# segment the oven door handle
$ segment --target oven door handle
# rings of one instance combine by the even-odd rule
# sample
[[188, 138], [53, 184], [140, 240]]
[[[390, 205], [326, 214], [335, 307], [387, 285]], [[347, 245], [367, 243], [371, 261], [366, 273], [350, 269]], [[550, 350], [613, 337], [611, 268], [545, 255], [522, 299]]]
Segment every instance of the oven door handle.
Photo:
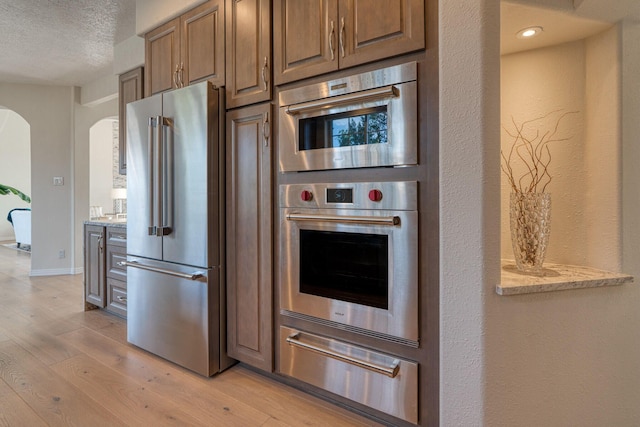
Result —
[[359, 92], [346, 94], [297, 104], [287, 107], [286, 113], [290, 115], [295, 115], [313, 111], [317, 111], [325, 109], [333, 108], [345, 105], [350, 105], [390, 98], [399, 96], [399, 90], [393, 85], [367, 90]]
[[286, 342], [291, 345], [307, 350], [353, 365], [381, 374], [394, 378], [398, 375], [400, 362], [399, 360], [388, 356], [389, 362], [389, 366], [382, 366], [367, 360], [364, 360], [345, 354], [338, 353], [328, 347], [314, 343], [303, 341], [300, 333], [296, 333], [286, 337]]
[[311, 214], [290, 213], [286, 215], [287, 220], [292, 221], [326, 222], [356, 224], [394, 226], [400, 224], [400, 217], [396, 216], [386, 216], [382, 217], [370, 216], [357, 216], [335, 215]]

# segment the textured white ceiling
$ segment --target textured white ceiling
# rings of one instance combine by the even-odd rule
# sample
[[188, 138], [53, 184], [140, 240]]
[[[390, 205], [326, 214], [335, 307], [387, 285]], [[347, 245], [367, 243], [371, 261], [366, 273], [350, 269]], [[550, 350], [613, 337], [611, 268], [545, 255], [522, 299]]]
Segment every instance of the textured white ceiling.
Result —
[[26, 83], [80, 86], [99, 77], [112, 73], [113, 45], [135, 34], [135, 0], [0, 0], [0, 82], [9, 83]]

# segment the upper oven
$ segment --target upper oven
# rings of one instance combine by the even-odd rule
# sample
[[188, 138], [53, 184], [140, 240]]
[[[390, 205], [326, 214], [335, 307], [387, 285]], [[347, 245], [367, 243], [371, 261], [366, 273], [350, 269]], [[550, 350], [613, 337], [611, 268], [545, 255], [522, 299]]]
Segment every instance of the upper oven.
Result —
[[280, 248], [282, 259], [280, 266], [280, 305], [283, 314], [326, 324], [411, 345], [418, 345], [418, 222], [416, 182], [378, 182], [372, 183], [293, 184], [280, 186], [282, 232], [280, 238]]
[[280, 170], [284, 172], [386, 166], [403, 166], [414, 165], [418, 163], [417, 142], [417, 63], [404, 64], [280, 92], [279, 97], [279, 128], [280, 135], [279, 158]]

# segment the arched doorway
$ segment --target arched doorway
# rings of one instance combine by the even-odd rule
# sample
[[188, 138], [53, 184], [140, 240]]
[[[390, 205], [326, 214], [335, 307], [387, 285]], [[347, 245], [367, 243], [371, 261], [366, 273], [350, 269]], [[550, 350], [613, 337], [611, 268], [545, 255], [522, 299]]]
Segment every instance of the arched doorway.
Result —
[[[31, 196], [31, 136], [30, 125], [24, 118], [14, 111], [0, 105], [0, 184], [11, 186]], [[14, 241], [14, 230], [7, 218], [8, 212], [15, 208], [29, 208], [30, 204], [11, 194], [0, 197], [0, 241]]]

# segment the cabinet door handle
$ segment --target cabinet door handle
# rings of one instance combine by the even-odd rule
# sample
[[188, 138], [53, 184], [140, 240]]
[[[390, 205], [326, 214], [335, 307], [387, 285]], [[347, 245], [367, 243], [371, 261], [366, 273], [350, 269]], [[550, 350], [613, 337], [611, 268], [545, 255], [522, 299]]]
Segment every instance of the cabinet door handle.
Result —
[[98, 244], [99, 252], [102, 253], [103, 251], [103, 237], [101, 234], [98, 238]]
[[268, 58], [266, 55], [264, 58], [264, 63], [261, 72], [262, 79], [264, 86], [264, 91], [268, 90], [267, 80], [268, 64]]
[[184, 87], [184, 81], [183, 77], [184, 71], [184, 66], [183, 61], [180, 66], [179, 77], [179, 87]]
[[340, 353], [330, 346], [335, 340], [329, 339], [317, 340], [317, 342], [309, 341], [305, 341], [301, 333], [294, 333], [286, 338], [286, 342], [290, 345], [316, 353], [377, 373], [382, 374], [390, 378], [394, 378], [398, 375], [400, 367], [400, 360], [385, 355], [384, 359], [388, 363], [384, 365], [378, 364], [371, 360], [361, 359], [353, 356], [347, 353]]
[[173, 74], [173, 81], [175, 88], [179, 88], [178, 74], [179, 72], [179, 64], [176, 64], [176, 68]]
[[331, 57], [331, 61], [335, 61], [335, 54], [334, 41], [335, 33], [334, 22], [332, 19], [330, 22], [329, 45], [329, 46]]
[[341, 26], [339, 36], [339, 42], [341, 53], [341, 55], [344, 59], [345, 55], [345, 24], [344, 17], [341, 17]]
[[263, 117], [263, 132], [264, 146], [268, 148], [270, 135], [269, 117], [268, 113], [265, 113]]

